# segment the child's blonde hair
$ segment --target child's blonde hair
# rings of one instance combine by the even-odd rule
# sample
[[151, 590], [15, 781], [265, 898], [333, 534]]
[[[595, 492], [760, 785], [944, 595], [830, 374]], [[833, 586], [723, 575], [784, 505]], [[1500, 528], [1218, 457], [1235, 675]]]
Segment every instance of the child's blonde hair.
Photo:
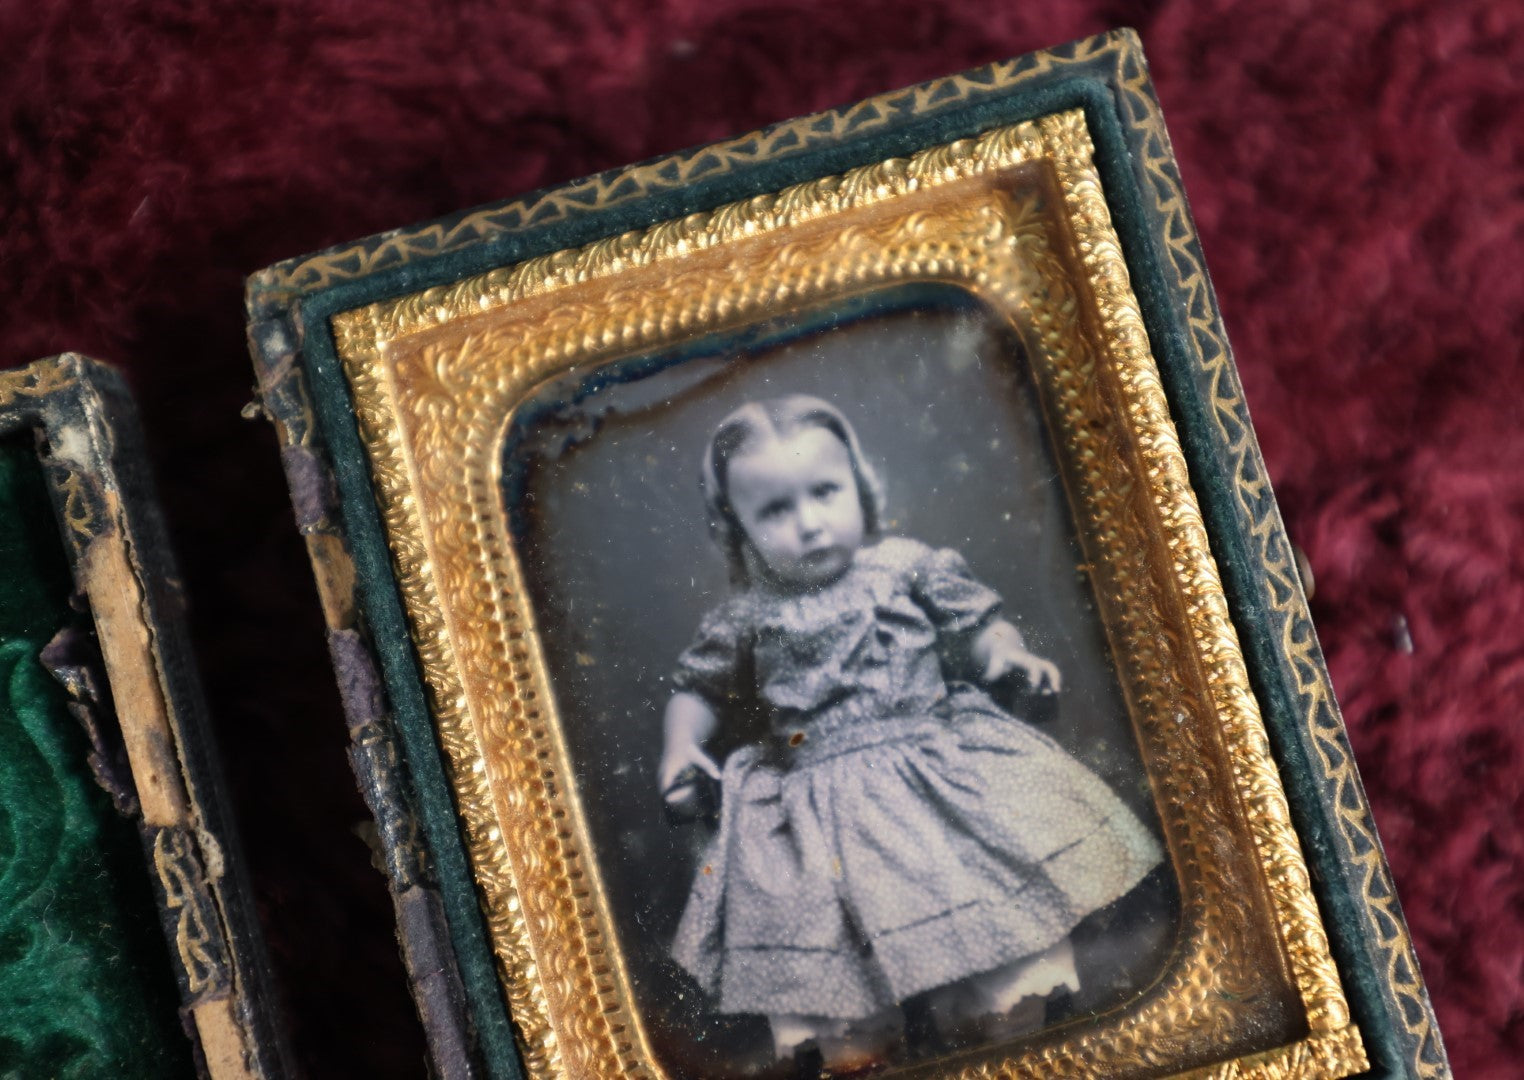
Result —
[[745, 557], [746, 535], [729, 502], [728, 475], [730, 461], [760, 439], [784, 439], [803, 429], [814, 427], [828, 431], [845, 445], [857, 484], [866, 539], [877, 537], [882, 522], [884, 495], [879, 476], [863, 455], [854, 429], [838, 409], [826, 401], [809, 395], [796, 394], [747, 403], [723, 418], [711, 437], [702, 465], [701, 483], [706, 503], [708, 526], [712, 537], [726, 558], [732, 582], [740, 587], [752, 584]]

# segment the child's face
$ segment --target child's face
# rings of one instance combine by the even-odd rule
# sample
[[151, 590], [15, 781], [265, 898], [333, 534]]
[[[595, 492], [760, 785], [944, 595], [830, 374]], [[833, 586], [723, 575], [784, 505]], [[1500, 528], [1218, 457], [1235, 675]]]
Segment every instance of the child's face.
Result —
[[846, 446], [830, 431], [810, 426], [780, 439], [771, 439], [732, 458], [727, 473], [729, 502], [756, 556], [772, 579], [789, 586], [825, 585], [845, 571], [864, 538], [864, 524], [857, 480]]

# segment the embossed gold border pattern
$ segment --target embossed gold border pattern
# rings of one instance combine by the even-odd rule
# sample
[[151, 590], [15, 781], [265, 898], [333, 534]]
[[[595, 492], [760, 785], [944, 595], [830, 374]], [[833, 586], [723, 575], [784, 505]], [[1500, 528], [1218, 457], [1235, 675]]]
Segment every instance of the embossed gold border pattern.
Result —
[[[1076, 301], [1016, 213], [981, 206], [912, 213], [881, 227], [870, 248], [883, 251], [884, 228], [900, 229], [897, 260], [841, 256], [863, 240], [848, 225], [773, 251], [764, 274], [716, 275], [712, 265], [681, 269], [710, 253], [851, 209], [860, 214], [903, 197], [1034, 161], [1051, 160], [1059, 175], [1090, 291], [1106, 330], [1103, 347], [1153, 484], [1147, 485], [1177, 573], [1192, 639], [1235, 769], [1227, 782], [1250, 812], [1253, 839], [1278, 916], [1280, 939], [1306, 1011], [1307, 1039], [1208, 1069], [1212, 1075], [1341, 1076], [1365, 1066], [1332, 965], [1175, 438], [1093, 167], [1082, 117], [1076, 112], [1012, 128], [767, 196], [334, 319], [449, 760], [492, 935], [534, 1076], [657, 1075], [624, 985], [616, 943], [603, 941], [596, 866], [584, 858], [575, 794], [556, 780], [565, 756], [512, 545], [504, 534], [496, 486], [500, 427], [529, 386], [569, 364], [652, 346], [687, 328], [710, 329], [791, 300], [910, 277], [955, 280], [1010, 307], [1031, 303], [1031, 323], [1053, 339], [1045, 356], [1086, 349], [1074, 328]], [[1184, 1029], [1224, 1004], [1210, 992], [1233, 976], [1233, 922], [1219, 910], [1233, 898], [1214, 894], [1172, 983], [1108, 1031], [1037, 1043], [1006, 1066], [972, 1065], [961, 1075], [1068, 1075], [1077, 1067], [1167, 1064]], [[523, 327], [471, 329], [471, 317], [552, 297], [558, 302], [536, 306], [532, 348], [522, 344]], [[619, 277], [666, 261], [662, 290], [619, 288]], [[1065, 432], [1084, 453], [1084, 409], [1065, 402]], [[1170, 844], [1177, 858], [1188, 857], [1188, 816], [1175, 814]], [[607, 278], [597, 303], [570, 303], [563, 294]], [[1085, 494], [1092, 510], [1108, 501], [1098, 481]], [[1146, 681], [1137, 682], [1134, 700], [1148, 697]]]
[[1081, 124], [1065, 129], [1054, 157], [1065, 198], [1081, 239], [1080, 248], [1100, 309], [1103, 332], [1127, 401], [1127, 414], [1138, 437], [1153, 497], [1181, 583], [1197, 652], [1207, 671], [1221, 730], [1225, 734], [1247, 812], [1247, 822], [1277, 901], [1287, 947], [1314, 1033], [1342, 1028], [1350, 1021], [1290, 818], [1289, 810], [1253, 695], [1210, 548], [1143, 323], [1110, 222], [1105, 198], [1092, 167], [1088, 136]]

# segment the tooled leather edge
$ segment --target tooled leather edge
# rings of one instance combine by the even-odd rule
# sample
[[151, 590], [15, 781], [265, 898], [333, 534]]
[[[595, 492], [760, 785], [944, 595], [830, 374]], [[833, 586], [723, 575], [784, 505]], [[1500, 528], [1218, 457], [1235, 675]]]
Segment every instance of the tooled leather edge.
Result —
[[198, 1073], [214, 1080], [279, 1080], [292, 1074], [271, 995], [263, 945], [241, 860], [221, 799], [220, 774], [182, 620], [184, 604], [143, 464], [144, 454], [135, 409], [120, 378], [109, 368], [75, 354], [64, 354], [23, 370], [36, 393], [4, 419], [32, 428], [79, 596], [75, 602], [93, 620], [59, 634], [44, 652], [44, 661], [62, 684], [94, 747], [90, 764], [120, 812], [135, 819], [181, 996], [181, 1018], [194, 1049]]

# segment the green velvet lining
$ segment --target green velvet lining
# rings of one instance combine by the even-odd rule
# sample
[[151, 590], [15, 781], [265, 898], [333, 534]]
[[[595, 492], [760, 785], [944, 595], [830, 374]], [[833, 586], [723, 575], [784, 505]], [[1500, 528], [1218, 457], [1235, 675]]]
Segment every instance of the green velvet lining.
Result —
[[70, 577], [36, 453], [19, 440], [0, 442], [0, 1079], [193, 1076], [189, 1044], [178, 1022], [176, 990], [135, 827], [116, 812], [89, 770], [86, 733], [66, 709], [63, 692], [37, 659], [54, 632], [69, 619]]

